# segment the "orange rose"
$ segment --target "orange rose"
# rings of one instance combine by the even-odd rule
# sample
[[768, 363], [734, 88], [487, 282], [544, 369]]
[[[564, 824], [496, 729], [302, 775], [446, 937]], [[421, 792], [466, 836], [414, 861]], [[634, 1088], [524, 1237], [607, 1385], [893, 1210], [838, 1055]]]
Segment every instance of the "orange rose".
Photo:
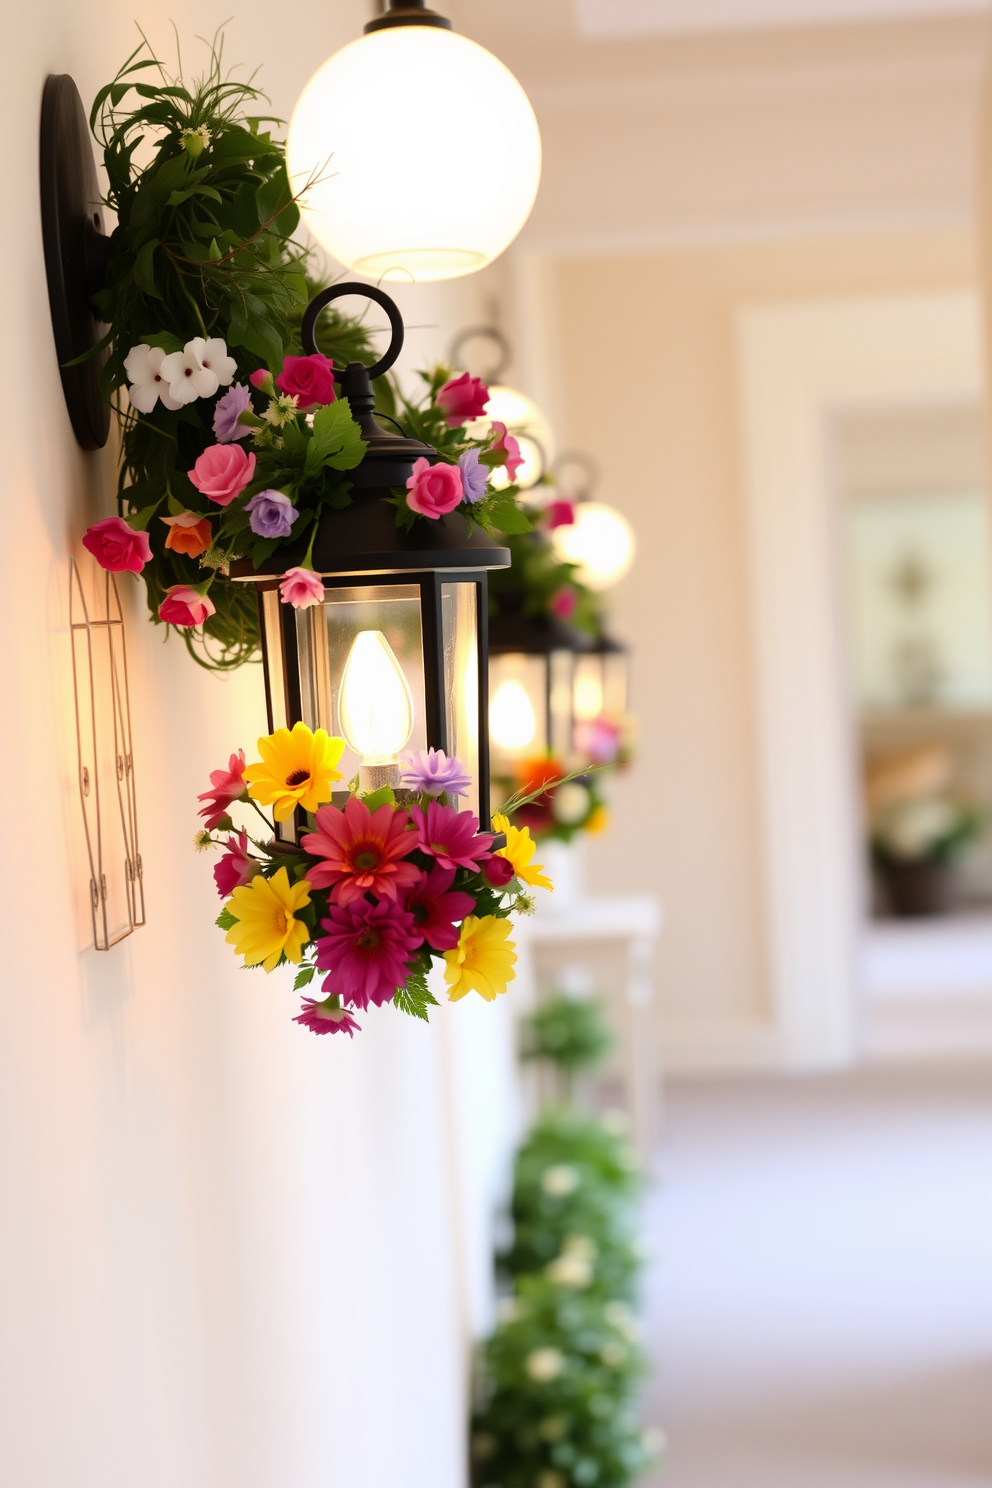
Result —
[[185, 554], [193, 558], [197, 557], [208, 549], [212, 542], [212, 532], [210, 519], [194, 512], [186, 511], [177, 516], [160, 518], [170, 528], [165, 544], [166, 548]]

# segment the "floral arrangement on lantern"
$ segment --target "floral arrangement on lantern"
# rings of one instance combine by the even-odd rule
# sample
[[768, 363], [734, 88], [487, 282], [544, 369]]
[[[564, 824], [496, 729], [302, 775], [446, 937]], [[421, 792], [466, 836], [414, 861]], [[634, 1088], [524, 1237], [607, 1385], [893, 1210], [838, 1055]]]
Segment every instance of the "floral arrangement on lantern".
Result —
[[[247, 556], [257, 568], [280, 547], [311, 535], [305, 558], [282, 580], [282, 600], [298, 608], [317, 602], [321, 586], [310, 561], [320, 517], [351, 504], [349, 475], [367, 451], [347, 400], [335, 395], [336, 368], [368, 351], [368, 332], [332, 310], [321, 324], [318, 353], [303, 356], [300, 322], [315, 289], [306, 249], [292, 241], [300, 214], [288, 180], [283, 146], [252, 111], [260, 96], [253, 86], [224, 78], [216, 47], [207, 77], [188, 87], [138, 49], [96, 99], [90, 116], [110, 181], [106, 202], [118, 219], [109, 243], [106, 286], [93, 300], [108, 327], [102, 389], [116, 410], [122, 440], [117, 514], [92, 525], [83, 542], [103, 568], [142, 574], [153, 619], [181, 631], [194, 658], [211, 667], [232, 668], [257, 655], [258, 629], [254, 587], [229, 580], [230, 563]], [[488, 531], [525, 531], [530, 525], [511, 486], [497, 492], [490, 483], [490, 472], [505, 465], [511, 479], [520, 450], [501, 424], [481, 440], [464, 438], [462, 427], [484, 407], [489, 394], [478, 379], [431, 374], [424, 408], [405, 405], [410, 425], [434, 434], [437, 460], [419, 459], [405, 489], [392, 494], [398, 525], [437, 521], [456, 509]], [[148, 138], [155, 140], [151, 161], [139, 168], [134, 152]], [[383, 404], [395, 405], [395, 395], [381, 378]], [[149, 68], [159, 68], [161, 82], [147, 82]]]
[[[358, 1031], [355, 1012], [386, 1005], [427, 1021], [429, 1007], [438, 1004], [427, 983], [433, 963], [441, 964], [449, 1000], [458, 1001], [473, 990], [489, 1002], [507, 990], [517, 960], [508, 915], [533, 909], [530, 889], [553, 887], [534, 858], [535, 845], [528, 832], [499, 817], [493, 822], [497, 835], [479, 832], [479, 818], [450, 804], [468, 791], [471, 782], [460, 761], [434, 749], [404, 755], [400, 787], [361, 793], [354, 778], [339, 805], [332, 797], [345, 741], [299, 723], [258, 740], [260, 760], [247, 764], [243, 750], [231, 756], [227, 768], [212, 772], [210, 789], [201, 794], [203, 826], [195, 838], [198, 848], [223, 850], [213, 874], [224, 905], [216, 922], [246, 967], [298, 966], [293, 990], [301, 990], [321, 974], [322, 998], [306, 998], [295, 1020], [317, 1034]], [[305, 812], [307, 829], [296, 844], [278, 839], [274, 827], [299, 811]], [[238, 803], [255, 814], [237, 826], [230, 812]]]
[[[518, 793], [528, 797], [527, 803], [514, 809], [513, 820], [527, 826], [536, 839], [550, 838], [566, 842], [583, 832], [598, 834], [608, 829], [609, 815], [603, 790], [604, 779], [612, 770], [624, 767], [633, 757], [635, 723], [628, 714], [602, 711], [593, 717], [576, 718], [570, 751], [560, 757], [540, 753], [514, 762], [513, 772], [494, 776], [494, 789], [505, 798]], [[511, 552], [511, 567], [491, 574], [489, 592], [491, 621], [514, 614], [567, 626], [598, 643], [604, 637], [603, 597], [584, 586], [577, 577], [577, 565], [559, 560], [550, 538], [555, 529], [574, 522], [574, 502], [554, 496], [542, 504], [527, 507], [532, 530], [504, 538]]]

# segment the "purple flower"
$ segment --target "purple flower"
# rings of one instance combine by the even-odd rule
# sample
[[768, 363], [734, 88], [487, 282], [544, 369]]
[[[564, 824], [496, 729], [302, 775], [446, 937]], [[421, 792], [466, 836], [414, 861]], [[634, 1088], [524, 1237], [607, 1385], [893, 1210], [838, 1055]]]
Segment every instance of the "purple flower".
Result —
[[444, 751], [431, 748], [426, 751], [412, 751], [402, 756], [401, 780], [403, 785], [412, 790], [435, 797], [443, 793], [455, 796], [467, 795], [471, 787], [471, 777], [457, 758], [447, 757]]
[[247, 502], [245, 509], [250, 515], [251, 530], [258, 536], [265, 538], [282, 538], [290, 535], [293, 523], [297, 520], [299, 514], [285, 494], [272, 488], [258, 493]]
[[238, 424], [238, 418], [241, 413], [251, 408], [250, 388], [237, 382], [219, 399], [214, 409], [213, 430], [215, 437], [219, 443], [226, 443], [249, 437], [252, 429]]
[[471, 447], [458, 458], [458, 465], [461, 473], [464, 498], [471, 502], [477, 502], [485, 495], [488, 477], [488, 470], [481, 464], [478, 451]]

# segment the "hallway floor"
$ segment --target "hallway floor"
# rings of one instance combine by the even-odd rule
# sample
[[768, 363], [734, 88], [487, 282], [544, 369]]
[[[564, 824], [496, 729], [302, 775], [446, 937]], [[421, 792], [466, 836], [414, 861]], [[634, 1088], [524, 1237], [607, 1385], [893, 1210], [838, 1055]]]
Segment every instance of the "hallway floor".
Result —
[[675, 1083], [667, 1091], [666, 1146], [645, 1219], [654, 1256], [648, 1285], [647, 1340], [656, 1370], [644, 1417], [663, 1426], [669, 1445], [666, 1469], [643, 1484], [668, 1488], [992, 1488], [992, 1073], [972, 1067], [926, 1072], [888, 1069], [806, 1079]]

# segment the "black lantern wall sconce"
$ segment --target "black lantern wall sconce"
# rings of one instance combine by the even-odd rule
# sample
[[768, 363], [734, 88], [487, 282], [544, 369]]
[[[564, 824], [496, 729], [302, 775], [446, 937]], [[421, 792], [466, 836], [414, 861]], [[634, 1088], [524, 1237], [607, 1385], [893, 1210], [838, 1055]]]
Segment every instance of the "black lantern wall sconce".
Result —
[[[395, 525], [394, 508], [383, 499], [406, 482], [417, 459], [435, 454], [429, 446], [382, 428], [375, 418], [372, 380], [392, 367], [403, 344], [403, 323], [394, 301], [375, 286], [344, 283], [323, 291], [310, 303], [302, 328], [305, 351], [316, 352], [315, 329], [322, 308], [346, 294], [364, 295], [386, 310], [393, 334], [387, 351], [371, 368], [354, 361], [341, 373], [340, 384], [368, 447], [363, 461], [352, 473], [352, 505], [322, 517], [312, 549], [312, 566], [324, 583], [324, 601], [299, 612], [280, 601], [279, 582], [285, 572], [303, 562], [305, 542], [286, 548], [256, 572], [246, 560], [232, 566], [232, 579], [257, 583], [270, 727], [292, 727], [298, 720], [344, 738], [349, 748], [340, 766], [346, 778], [358, 770], [365, 790], [399, 782], [399, 750], [436, 748], [459, 758], [473, 779], [473, 791], [465, 804], [489, 825], [487, 570], [508, 567], [511, 555], [477, 527], [470, 533], [458, 512], [404, 531]], [[297, 828], [291, 819], [279, 829], [291, 839]]]

